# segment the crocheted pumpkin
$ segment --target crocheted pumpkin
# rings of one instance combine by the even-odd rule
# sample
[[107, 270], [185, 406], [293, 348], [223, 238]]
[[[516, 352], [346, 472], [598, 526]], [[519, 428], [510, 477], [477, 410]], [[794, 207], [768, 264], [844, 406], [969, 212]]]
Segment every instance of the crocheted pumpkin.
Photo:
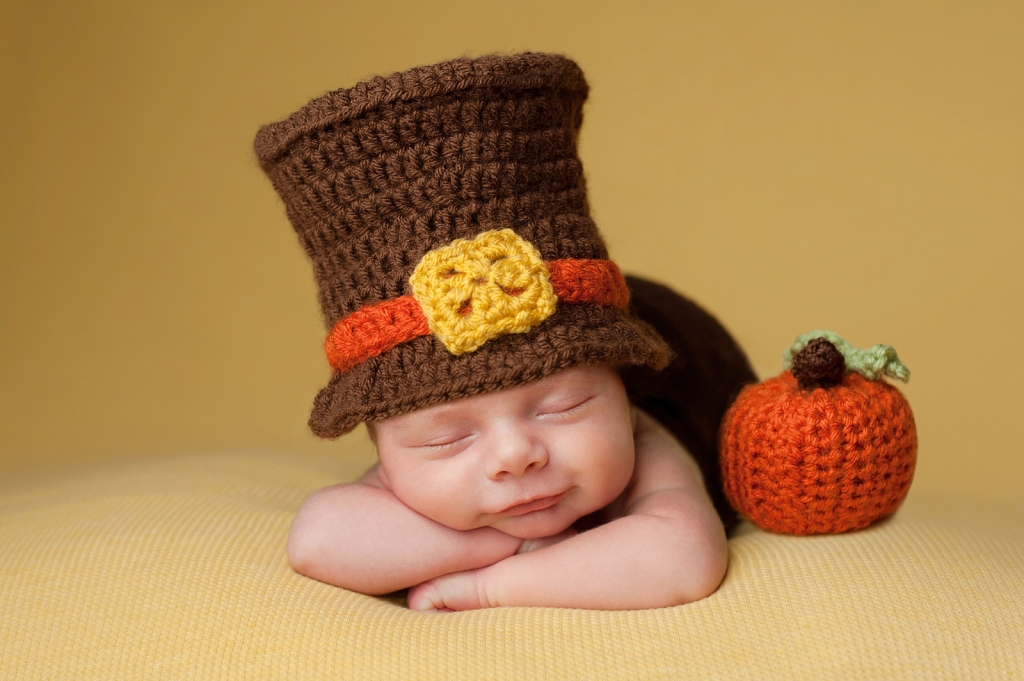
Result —
[[802, 535], [843, 532], [862, 528], [894, 512], [905, 498], [912, 480], [917, 450], [916, 428], [910, 406], [899, 390], [882, 380], [882, 374], [907, 381], [910, 373], [890, 346], [878, 345], [866, 351], [858, 350], [832, 332], [816, 331], [799, 337], [784, 356], [786, 366], [793, 367], [777, 377], [743, 389], [726, 414], [721, 433], [721, 457], [724, 488], [733, 507], [760, 527], [773, 532]]

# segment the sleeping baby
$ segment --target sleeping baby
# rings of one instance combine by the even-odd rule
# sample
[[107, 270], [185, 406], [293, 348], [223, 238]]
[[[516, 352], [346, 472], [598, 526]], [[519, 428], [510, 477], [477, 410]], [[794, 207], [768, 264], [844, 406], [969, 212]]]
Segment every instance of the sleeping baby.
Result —
[[754, 377], [742, 352], [712, 317], [663, 286], [620, 274], [590, 217], [576, 141], [588, 88], [577, 65], [560, 55], [526, 54], [456, 60], [365, 82], [315, 99], [286, 120], [260, 129], [255, 148], [313, 265], [329, 334], [324, 347], [334, 375], [316, 399], [309, 425], [317, 435], [332, 439], [365, 422], [380, 460], [356, 482], [319, 489], [301, 505], [288, 536], [288, 559], [296, 571], [320, 581], [372, 595], [407, 589], [410, 609], [439, 612], [512, 605], [631, 609], [673, 606], [704, 598], [716, 590], [727, 568], [726, 531], [736, 518], [720, 489], [716, 429], [732, 397]]

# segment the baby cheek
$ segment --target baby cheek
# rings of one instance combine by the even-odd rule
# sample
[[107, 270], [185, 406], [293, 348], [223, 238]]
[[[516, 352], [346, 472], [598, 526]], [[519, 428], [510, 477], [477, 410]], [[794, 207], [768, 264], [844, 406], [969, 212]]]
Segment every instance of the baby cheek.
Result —
[[620, 455], [609, 457], [600, 465], [595, 467], [596, 487], [602, 491], [604, 504], [610, 503], [621, 494], [631, 479], [634, 468], [634, 459], [630, 451], [630, 456]]
[[401, 501], [414, 510], [430, 519], [455, 529], [465, 530], [476, 528], [473, 522], [478, 515], [473, 503], [473, 487], [453, 470], [445, 470], [442, 466], [428, 465], [413, 471], [408, 471], [400, 486], [396, 486], [395, 493]]
[[613, 432], [607, 433], [603, 440], [604, 446], [594, 464], [594, 471], [599, 486], [607, 498], [606, 503], [610, 503], [625, 489], [633, 475], [635, 464], [634, 440], [631, 432], [617, 429]]

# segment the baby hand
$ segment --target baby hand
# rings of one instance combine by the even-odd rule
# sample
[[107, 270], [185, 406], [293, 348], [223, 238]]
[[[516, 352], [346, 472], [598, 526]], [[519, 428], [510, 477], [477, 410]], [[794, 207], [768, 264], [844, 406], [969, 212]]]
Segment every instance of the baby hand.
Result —
[[410, 609], [423, 612], [449, 612], [484, 608], [490, 606], [482, 598], [478, 587], [477, 574], [480, 570], [470, 570], [443, 575], [418, 585], [409, 590], [407, 601]]
[[[458, 572], [439, 576], [410, 589], [407, 600], [410, 609], [423, 612], [449, 612], [492, 607], [486, 597], [480, 577], [480, 573], [484, 568]], [[576, 530], [571, 527], [558, 534], [547, 537], [524, 540], [516, 554], [535, 551], [561, 542], [578, 534]]]

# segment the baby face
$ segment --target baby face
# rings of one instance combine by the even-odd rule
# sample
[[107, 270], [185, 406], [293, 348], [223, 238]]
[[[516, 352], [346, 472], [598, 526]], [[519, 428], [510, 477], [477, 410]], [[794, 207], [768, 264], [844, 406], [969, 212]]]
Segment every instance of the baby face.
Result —
[[634, 465], [633, 418], [623, 385], [615, 370], [605, 367], [575, 367], [526, 385], [436, 405], [373, 424], [371, 431], [378, 448], [381, 482], [410, 508], [444, 525], [463, 531], [488, 526], [523, 539], [554, 535], [568, 528], [577, 519], [609, 504], [627, 487]]

